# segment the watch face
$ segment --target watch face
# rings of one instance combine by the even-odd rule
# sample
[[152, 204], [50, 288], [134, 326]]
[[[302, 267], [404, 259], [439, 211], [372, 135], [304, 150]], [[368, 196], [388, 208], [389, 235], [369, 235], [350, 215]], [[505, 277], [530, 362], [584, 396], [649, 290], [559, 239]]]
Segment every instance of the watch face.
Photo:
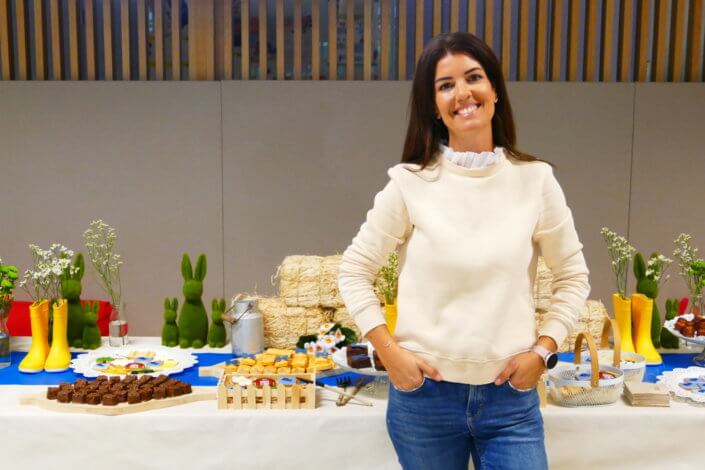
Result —
[[546, 366], [549, 370], [555, 367], [558, 361], [558, 357], [556, 354], [552, 353], [546, 358]]

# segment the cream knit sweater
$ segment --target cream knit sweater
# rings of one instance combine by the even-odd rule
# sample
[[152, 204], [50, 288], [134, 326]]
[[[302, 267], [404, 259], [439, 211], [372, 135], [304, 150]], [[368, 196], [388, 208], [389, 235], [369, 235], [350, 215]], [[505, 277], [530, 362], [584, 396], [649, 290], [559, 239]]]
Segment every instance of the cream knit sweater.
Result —
[[[552, 337], [559, 346], [573, 328], [589, 292], [588, 273], [570, 209], [549, 165], [539, 162], [520, 162], [507, 158], [500, 148], [497, 163], [483, 168], [467, 168], [442, 157], [421, 172], [416, 165], [399, 164], [389, 170], [390, 181], [375, 197], [374, 206], [344, 255], [340, 266], [339, 289], [348, 310], [363, 334], [386, 321], [372, 285], [377, 273], [391, 252], [399, 247], [400, 265], [398, 296], [398, 317], [395, 336], [400, 346], [415, 353], [439, 370], [445, 381], [480, 385], [492, 382], [514, 355], [529, 350], [540, 334]], [[540, 332], [536, 331], [532, 290], [539, 253], [543, 256], [554, 277], [551, 308]]]

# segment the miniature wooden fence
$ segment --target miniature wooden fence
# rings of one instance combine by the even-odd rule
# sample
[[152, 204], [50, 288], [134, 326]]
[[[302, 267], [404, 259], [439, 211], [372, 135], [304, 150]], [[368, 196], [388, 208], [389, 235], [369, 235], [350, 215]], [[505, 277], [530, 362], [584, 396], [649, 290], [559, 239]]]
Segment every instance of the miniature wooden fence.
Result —
[[[253, 384], [244, 386], [231, 382], [227, 377], [239, 374], [226, 372], [222, 375], [217, 387], [217, 393], [218, 409], [222, 410], [259, 409], [312, 409], [316, 407], [316, 397], [315, 374], [296, 375], [314, 382], [310, 384], [296, 384], [288, 386], [278, 386], [273, 388], [266, 384], [261, 389]], [[262, 378], [272, 378], [276, 381], [277, 375], [242, 375], [251, 379]]]

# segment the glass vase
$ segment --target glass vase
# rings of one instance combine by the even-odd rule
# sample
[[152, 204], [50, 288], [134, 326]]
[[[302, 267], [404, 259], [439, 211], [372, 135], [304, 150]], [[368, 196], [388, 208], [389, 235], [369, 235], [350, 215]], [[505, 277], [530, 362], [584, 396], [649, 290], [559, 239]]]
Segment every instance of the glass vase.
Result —
[[122, 301], [119, 306], [111, 305], [111, 311], [109, 321], [109, 345], [112, 347], [119, 347], [127, 345], [129, 343], [128, 332], [128, 323], [126, 315], [126, 304]]
[[7, 326], [7, 321], [12, 305], [13, 301], [4, 299], [5, 300], [0, 300], [0, 369], [7, 367], [11, 365], [10, 338], [9, 330]]

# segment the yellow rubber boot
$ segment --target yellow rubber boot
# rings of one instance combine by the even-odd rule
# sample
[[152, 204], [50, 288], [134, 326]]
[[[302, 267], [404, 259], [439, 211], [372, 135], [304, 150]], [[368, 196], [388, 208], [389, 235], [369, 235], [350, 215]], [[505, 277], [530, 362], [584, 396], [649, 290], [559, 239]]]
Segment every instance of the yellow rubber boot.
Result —
[[393, 336], [395, 331], [397, 320], [397, 307], [396, 303], [392, 304], [385, 305], [385, 318], [388, 329], [391, 335]]
[[636, 352], [646, 358], [647, 365], [658, 365], [663, 363], [662, 359], [660, 355], [653, 345], [651, 337], [651, 327], [653, 308], [653, 300], [642, 294], [632, 294], [632, 311], [633, 321], [635, 328], [635, 338], [634, 343], [636, 347]]
[[46, 358], [49, 352], [48, 335], [49, 301], [47, 300], [32, 303], [29, 308], [32, 337], [32, 341], [30, 349], [28, 353], [19, 364], [18, 371], [25, 373], [37, 373], [44, 370]]
[[625, 352], [636, 353], [632, 338], [632, 310], [631, 299], [627, 298], [623, 298], [620, 294], [614, 293], [612, 296], [614, 317], [617, 322], [621, 339], [621, 351]]
[[60, 299], [53, 305], [53, 329], [52, 344], [45, 365], [46, 372], [62, 372], [68, 369], [71, 361], [71, 356], [67, 336], [68, 308], [68, 302], [64, 299]]

